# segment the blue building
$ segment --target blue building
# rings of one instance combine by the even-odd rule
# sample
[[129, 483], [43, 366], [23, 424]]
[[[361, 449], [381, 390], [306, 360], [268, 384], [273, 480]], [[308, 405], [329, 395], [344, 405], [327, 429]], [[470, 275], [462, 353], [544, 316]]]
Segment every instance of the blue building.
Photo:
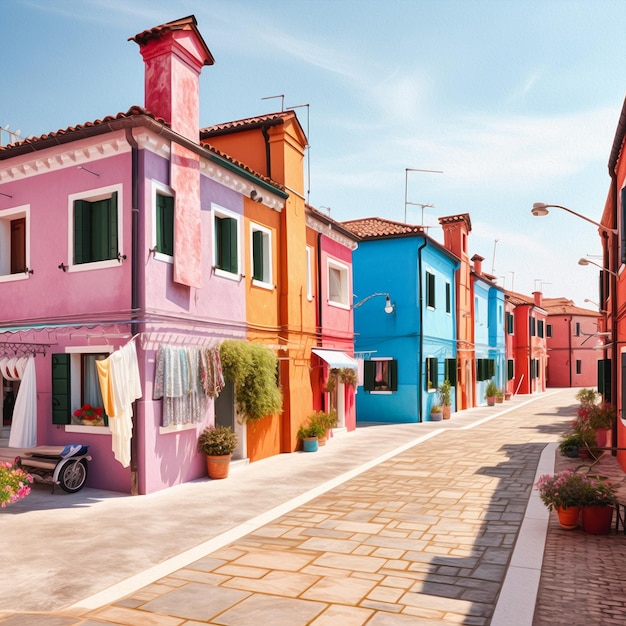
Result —
[[494, 283], [494, 277], [482, 272], [482, 257], [475, 254], [472, 258], [473, 264], [472, 277], [474, 301], [473, 306], [474, 334], [474, 343], [476, 366], [476, 392], [475, 396], [477, 405], [486, 404], [485, 391], [488, 381], [493, 380], [501, 391], [505, 390], [507, 378], [505, 337], [504, 330], [504, 290]]
[[454, 388], [456, 383], [456, 338], [455, 273], [459, 266], [459, 259], [427, 235], [422, 227], [395, 222], [379, 218], [368, 218], [344, 222], [343, 226], [359, 236], [360, 241], [353, 255], [355, 358], [363, 360], [362, 379], [356, 394], [357, 422], [416, 422], [428, 420], [432, 405], [438, 403], [437, 387], [447, 378]]

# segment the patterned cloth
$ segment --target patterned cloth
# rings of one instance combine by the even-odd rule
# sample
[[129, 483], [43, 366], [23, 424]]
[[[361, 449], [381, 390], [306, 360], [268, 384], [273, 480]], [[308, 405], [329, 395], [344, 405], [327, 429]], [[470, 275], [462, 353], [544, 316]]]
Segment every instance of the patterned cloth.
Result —
[[224, 385], [218, 348], [211, 348], [185, 347], [161, 345], [157, 352], [153, 399], [163, 399], [163, 409], [162, 426], [167, 426], [198, 423], [205, 419], [207, 407], [207, 399], [218, 395]]

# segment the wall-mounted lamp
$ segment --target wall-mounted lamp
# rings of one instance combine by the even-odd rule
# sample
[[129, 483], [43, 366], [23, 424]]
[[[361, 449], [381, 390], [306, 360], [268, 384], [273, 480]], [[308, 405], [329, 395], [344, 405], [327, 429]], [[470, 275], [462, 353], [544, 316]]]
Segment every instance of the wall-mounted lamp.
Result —
[[561, 205], [552, 204], [548, 204], [540, 202], [535, 202], [531, 210], [532, 216], [545, 216], [549, 214], [548, 208], [559, 208], [584, 220], [596, 226], [602, 230], [617, 235], [617, 229], [613, 229], [605, 226], [587, 217]]
[[353, 309], [357, 308], [361, 306], [366, 302], [374, 297], [383, 296], [385, 297], [385, 303], [384, 312], [391, 315], [395, 310], [395, 305], [391, 302], [389, 294], [385, 292], [378, 292], [368, 296], [362, 300], [353, 305]]
[[617, 276], [617, 273], [607, 268], [605, 268], [601, 265], [589, 259], [585, 258], [580, 258], [578, 262], [578, 264], [582, 266], [586, 266], [590, 264], [594, 265], [614, 276]]
[[260, 195], [258, 193], [255, 189], [252, 189], [250, 193], [250, 198], [254, 201], [258, 203], [260, 203], [263, 201], [263, 197]]

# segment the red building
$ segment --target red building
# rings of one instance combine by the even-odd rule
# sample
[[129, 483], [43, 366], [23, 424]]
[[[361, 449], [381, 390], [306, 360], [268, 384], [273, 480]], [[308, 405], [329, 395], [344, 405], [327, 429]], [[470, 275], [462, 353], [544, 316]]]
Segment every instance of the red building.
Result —
[[573, 301], [563, 298], [543, 298], [543, 307], [547, 313], [546, 339], [548, 352], [547, 373], [547, 386], [555, 388], [570, 387], [586, 387], [595, 388], [598, 381], [598, 361], [604, 359], [604, 353], [597, 348], [604, 345], [604, 337], [600, 332], [602, 318], [597, 312], [575, 306]]

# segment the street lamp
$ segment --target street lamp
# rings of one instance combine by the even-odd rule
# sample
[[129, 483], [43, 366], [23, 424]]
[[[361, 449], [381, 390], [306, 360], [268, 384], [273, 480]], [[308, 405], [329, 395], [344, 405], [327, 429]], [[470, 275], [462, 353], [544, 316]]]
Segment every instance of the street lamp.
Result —
[[596, 226], [604, 231], [617, 235], [618, 233], [617, 229], [607, 227], [597, 222], [562, 205], [550, 204], [539, 202], [535, 202], [531, 211], [532, 215], [538, 217], [545, 216], [549, 214], [548, 208], [558, 208], [570, 213]]
[[[618, 372], [617, 305], [617, 296], [616, 292], [618, 275], [616, 271], [617, 263], [618, 229], [608, 227], [564, 206], [539, 202], [534, 202], [531, 212], [533, 216], [544, 216], [549, 214], [548, 208], [558, 208], [592, 224], [605, 233], [605, 238], [609, 234], [613, 235], [612, 243], [606, 242], [610, 255], [609, 263], [614, 269], [605, 268], [587, 259], [580, 259], [578, 264], [585, 265], [592, 263], [597, 265], [613, 277], [610, 291], [611, 305], [611, 311], [606, 313], [606, 323], [611, 320], [610, 342], [611, 352], [611, 381], [609, 402], [617, 406]], [[613, 428], [614, 440], [619, 447], [617, 423]]]
[[586, 258], [580, 258], [578, 262], [578, 264], [582, 266], [586, 266], [590, 264], [594, 265], [614, 276], [617, 276], [617, 273], [609, 269], [605, 268], [601, 265], [594, 261]]
[[393, 313], [395, 309], [395, 305], [391, 302], [389, 294], [385, 292], [378, 292], [370, 295], [353, 305], [353, 310], [361, 306], [366, 302], [374, 297], [383, 296], [385, 297], [385, 304], [384, 311], [387, 315]]

